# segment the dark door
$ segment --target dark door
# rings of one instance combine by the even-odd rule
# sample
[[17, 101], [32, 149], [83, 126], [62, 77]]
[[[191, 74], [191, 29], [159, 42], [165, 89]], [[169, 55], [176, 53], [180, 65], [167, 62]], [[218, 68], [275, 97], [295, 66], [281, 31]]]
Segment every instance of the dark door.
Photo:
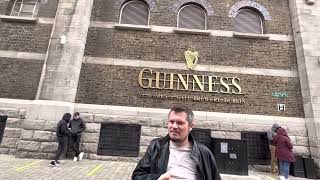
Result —
[[8, 116], [0, 116], [0, 144], [1, 144], [4, 131], [6, 125], [7, 117]]
[[244, 175], [248, 175], [248, 168], [247, 147], [247, 142], [244, 140], [221, 139], [213, 139], [213, 150], [214, 154], [220, 173], [227, 174]]

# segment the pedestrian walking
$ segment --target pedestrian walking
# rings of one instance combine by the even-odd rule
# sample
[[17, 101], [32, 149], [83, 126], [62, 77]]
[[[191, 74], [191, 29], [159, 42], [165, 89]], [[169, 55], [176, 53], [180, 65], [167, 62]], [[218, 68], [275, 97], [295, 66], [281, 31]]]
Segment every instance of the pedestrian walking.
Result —
[[283, 128], [278, 128], [277, 133], [277, 135], [273, 138], [273, 142], [276, 146], [276, 156], [279, 162], [279, 168], [280, 174], [282, 177], [283, 175], [285, 179], [288, 180], [290, 166], [290, 162], [294, 162], [295, 160], [294, 154], [292, 150], [293, 148], [293, 146], [288, 135], [286, 130]]

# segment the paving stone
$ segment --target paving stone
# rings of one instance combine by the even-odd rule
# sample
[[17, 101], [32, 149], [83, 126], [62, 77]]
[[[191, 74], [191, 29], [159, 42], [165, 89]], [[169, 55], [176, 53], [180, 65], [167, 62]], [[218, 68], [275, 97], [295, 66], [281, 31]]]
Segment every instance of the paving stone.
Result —
[[[50, 180], [61, 179], [97, 180], [107, 179], [114, 180], [130, 180], [133, 171], [137, 164], [138, 159], [134, 157], [121, 157], [103, 156], [88, 154], [91, 158], [98, 160], [90, 160], [84, 159], [78, 162], [74, 162], [70, 159], [62, 159], [62, 164], [57, 167], [50, 167], [49, 164], [54, 155], [45, 153], [27, 152], [22, 151], [15, 157], [10, 155], [0, 154], [0, 179], [6, 179], [11, 180], [17, 179], [21, 180], [38, 179]], [[254, 169], [249, 169], [249, 176], [241, 176], [221, 174], [222, 180], [260, 180], [275, 179], [275, 177], [270, 174], [263, 172], [259, 172]], [[86, 175], [99, 165], [101, 165], [99, 170], [91, 176]], [[290, 176], [290, 180], [306, 180], [306, 178], [298, 178]], [[16, 169], [28, 165], [22, 172], [17, 172]], [[28, 156], [34, 158], [41, 158], [41, 160], [26, 158]], [[23, 159], [17, 157], [22, 157]]]

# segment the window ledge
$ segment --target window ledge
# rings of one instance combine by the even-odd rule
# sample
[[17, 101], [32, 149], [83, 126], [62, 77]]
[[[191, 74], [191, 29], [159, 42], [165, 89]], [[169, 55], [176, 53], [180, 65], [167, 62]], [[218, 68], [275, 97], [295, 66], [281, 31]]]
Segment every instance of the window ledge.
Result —
[[115, 28], [118, 29], [123, 29], [134, 30], [145, 31], [149, 31], [151, 30], [150, 26], [142, 25], [125, 24], [124, 24], [115, 24]]
[[271, 37], [267, 34], [262, 34], [250, 33], [234, 32], [233, 35], [234, 37], [245, 38], [260, 39], [268, 39]]
[[3, 21], [11, 22], [15, 22], [30, 23], [36, 23], [38, 20], [38, 18], [30, 17], [14, 16], [12, 16], [0, 15], [0, 19]]
[[191, 34], [206, 35], [210, 35], [211, 32], [208, 30], [193, 29], [183, 28], [174, 28], [174, 32], [178, 33]]

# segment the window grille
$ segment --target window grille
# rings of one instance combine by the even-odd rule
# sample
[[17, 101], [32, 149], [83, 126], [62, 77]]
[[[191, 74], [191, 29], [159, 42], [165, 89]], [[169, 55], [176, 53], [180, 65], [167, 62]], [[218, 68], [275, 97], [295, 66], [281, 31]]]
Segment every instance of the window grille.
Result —
[[124, 4], [121, 9], [120, 16], [119, 24], [125, 24], [144, 25], [149, 25], [149, 14], [150, 16], [149, 7], [143, 2], [133, 0], [135, 1], [130, 1]]
[[200, 6], [192, 4], [191, 4], [183, 6], [179, 11], [178, 14], [177, 27], [180, 28], [200, 29], [204, 30], [207, 28], [207, 24], [206, 22], [207, 16], [205, 11]]
[[141, 125], [133, 124], [106, 123], [101, 124], [101, 125], [99, 141], [98, 147], [97, 154], [102, 155], [116, 156], [120, 156], [137, 157], [139, 154], [139, 150], [141, 130]]
[[259, 14], [252, 10], [248, 9], [240, 9], [236, 15], [235, 22], [235, 31], [238, 32], [249, 33], [253, 33], [262, 34], [263, 32], [262, 24], [262, 20]]
[[38, 0], [15, 0], [12, 10], [10, 15], [13, 16], [19, 16], [32, 17], [36, 15], [37, 15], [38, 11]]

